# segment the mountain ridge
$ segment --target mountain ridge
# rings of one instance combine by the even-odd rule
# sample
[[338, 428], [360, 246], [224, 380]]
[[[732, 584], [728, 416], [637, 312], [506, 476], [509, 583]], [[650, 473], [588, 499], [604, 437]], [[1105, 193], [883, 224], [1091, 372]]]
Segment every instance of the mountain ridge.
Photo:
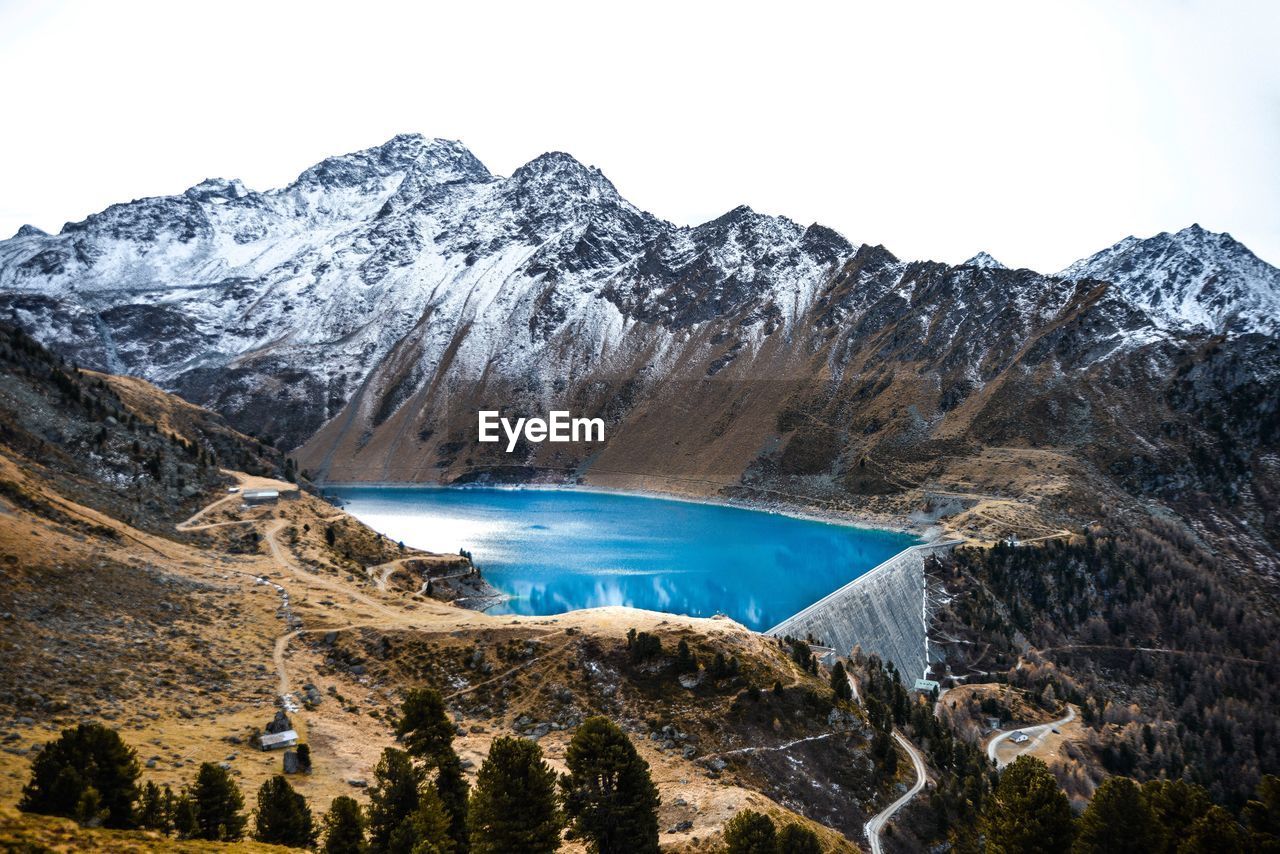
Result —
[[[258, 193], [233, 180], [206, 180], [182, 194], [112, 206], [52, 236], [30, 232], [0, 244], [0, 311], [82, 365], [138, 374], [295, 453], [318, 479], [449, 482], [489, 477], [562, 479], [723, 495], [738, 490], [777, 490], [800, 502], [853, 501], [860, 509], [922, 501], [930, 486], [954, 480], [957, 459], [987, 459], [992, 447], [1052, 448], [1095, 471], [1074, 481], [1075, 496], [1038, 499], [1036, 514], [1056, 500], [1076, 514], [1101, 482], [1126, 483], [1122, 495], [1202, 483], [1188, 471], [1188, 444], [1222, 441], [1169, 401], [1217, 399], [1213, 389], [1172, 390], [1187, 377], [1251, 388], [1273, 381], [1271, 362], [1198, 372], [1196, 367], [1274, 346], [1280, 274], [1229, 237], [1195, 228], [1118, 243], [1053, 275], [1005, 268], [984, 252], [962, 265], [900, 259], [882, 246], [855, 245], [830, 228], [758, 213], [744, 204], [697, 226], [676, 226], [630, 204], [601, 172], [560, 151], [538, 156], [506, 177], [492, 175], [461, 143], [403, 134], [379, 146], [322, 160], [285, 187]], [[495, 407], [530, 416], [555, 407], [606, 417], [609, 439], [602, 447], [522, 446], [509, 455], [475, 444], [475, 409]], [[1229, 474], [1239, 480], [1266, 462], [1260, 451]], [[1125, 410], [1125, 397], [1146, 400], [1147, 411]]]

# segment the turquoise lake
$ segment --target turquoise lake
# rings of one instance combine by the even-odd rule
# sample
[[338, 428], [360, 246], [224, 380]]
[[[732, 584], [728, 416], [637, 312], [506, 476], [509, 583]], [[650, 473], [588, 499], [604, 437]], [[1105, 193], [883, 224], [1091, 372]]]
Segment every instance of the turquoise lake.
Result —
[[481, 488], [343, 487], [326, 490], [344, 501], [345, 510], [389, 538], [424, 550], [455, 553], [465, 547], [490, 583], [513, 598], [488, 611], [497, 614], [550, 615], [583, 608], [618, 605], [703, 617], [723, 613], [758, 631], [769, 628], [920, 540], [905, 534], [846, 526], [739, 508], [645, 497], [566, 490]]

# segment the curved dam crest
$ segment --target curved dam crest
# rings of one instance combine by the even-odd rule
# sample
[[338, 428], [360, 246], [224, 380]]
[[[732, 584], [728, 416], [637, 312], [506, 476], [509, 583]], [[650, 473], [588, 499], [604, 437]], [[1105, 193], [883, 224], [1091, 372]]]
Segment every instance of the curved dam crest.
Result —
[[869, 572], [764, 632], [777, 637], [814, 638], [841, 657], [847, 656], [854, 647], [860, 647], [864, 653], [878, 655], [883, 661], [892, 662], [908, 683], [928, 675], [930, 663], [935, 660], [929, 649], [928, 626], [930, 617], [926, 566], [929, 556], [954, 548], [959, 540], [916, 545], [895, 555]]

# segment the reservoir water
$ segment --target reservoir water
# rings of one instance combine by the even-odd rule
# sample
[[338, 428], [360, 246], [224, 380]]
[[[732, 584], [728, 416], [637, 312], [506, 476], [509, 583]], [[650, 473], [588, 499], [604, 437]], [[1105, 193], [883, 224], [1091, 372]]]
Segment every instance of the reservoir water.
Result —
[[755, 510], [646, 497], [570, 490], [351, 486], [327, 490], [342, 499], [348, 512], [389, 538], [427, 551], [455, 553], [465, 547], [490, 583], [513, 598], [488, 611], [499, 614], [549, 615], [582, 608], [618, 605], [703, 617], [723, 613], [756, 630], [767, 629], [920, 540], [909, 535], [808, 520]]

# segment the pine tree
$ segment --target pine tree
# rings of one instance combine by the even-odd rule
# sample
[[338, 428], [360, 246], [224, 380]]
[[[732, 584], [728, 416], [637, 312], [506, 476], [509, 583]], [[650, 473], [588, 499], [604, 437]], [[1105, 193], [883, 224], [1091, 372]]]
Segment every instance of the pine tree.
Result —
[[1178, 847], [1185, 838], [1192, 824], [1206, 813], [1212, 804], [1207, 792], [1203, 787], [1181, 780], [1152, 780], [1142, 785], [1142, 798], [1152, 815], [1160, 835], [1158, 843], [1153, 849], [1153, 854], [1176, 854]]
[[853, 697], [852, 689], [843, 662], [837, 661], [832, 669], [831, 678], [831, 686], [836, 701], [852, 701]]
[[590, 851], [600, 854], [641, 854], [658, 851], [658, 791], [651, 778], [648, 763], [640, 757], [627, 735], [611, 721], [603, 717], [591, 717], [582, 723], [566, 750], [566, 763], [570, 773], [560, 780], [572, 836], [587, 840]]
[[405, 750], [409, 755], [435, 764], [451, 752], [455, 729], [454, 725], [447, 715], [441, 695], [431, 687], [408, 690], [403, 703], [395, 734], [403, 741]]
[[1099, 786], [1079, 820], [1077, 830], [1077, 837], [1073, 851], [1079, 854], [1146, 854], [1160, 847], [1161, 837], [1150, 808], [1142, 796], [1141, 790], [1135, 782], [1125, 777], [1109, 777]]
[[468, 820], [472, 854], [506, 854], [519, 851], [523, 854], [549, 854], [559, 847], [562, 821], [556, 806], [554, 773], [543, 760], [540, 748], [533, 741], [501, 736], [493, 741], [489, 754], [481, 768], [469, 803]]
[[309, 745], [305, 743], [297, 745], [297, 757], [300, 770], [304, 773], [309, 773], [312, 769], [312, 760]]
[[374, 784], [370, 790], [370, 802], [367, 815], [367, 824], [370, 848], [375, 852], [388, 852], [393, 832], [418, 809], [423, 774], [413, 765], [408, 754], [403, 751], [388, 747], [383, 753], [374, 774]]
[[188, 839], [195, 838], [199, 832], [199, 821], [196, 806], [193, 798], [189, 792], [184, 791], [182, 795], [177, 797], [172, 810], [175, 834], [182, 839]]
[[455, 845], [449, 834], [450, 820], [438, 796], [433, 788], [425, 786], [420, 795], [418, 806], [392, 833], [388, 846], [388, 854], [455, 854]]
[[775, 825], [770, 817], [746, 808], [738, 813], [726, 823], [724, 830], [724, 838], [727, 854], [775, 854], [779, 851]]
[[695, 672], [698, 668], [697, 659], [693, 654], [686, 640], [680, 639], [677, 649], [676, 664], [676, 669], [678, 673], [688, 673]]
[[137, 782], [140, 774], [135, 752], [127, 746], [115, 731], [98, 723], [82, 723], [74, 729], [63, 730], [58, 739], [44, 745], [33, 760], [31, 779], [24, 789], [18, 809], [34, 813], [84, 819], [112, 828], [130, 828], [136, 826], [135, 806], [139, 793]]
[[461, 760], [451, 748], [448, 755], [440, 761], [435, 782], [435, 789], [445, 810], [449, 817], [449, 836], [453, 841], [457, 854], [465, 854], [469, 849], [469, 840], [467, 824], [469, 787], [464, 775]]
[[1280, 777], [1266, 774], [1256, 787], [1255, 798], [1248, 801], [1241, 812], [1247, 826], [1256, 851], [1262, 854], [1280, 854]]
[[217, 841], [236, 841], [242, 838], [247, 821], [242, 811], [244, 805], [243, 796], [227, 771], [214, 763], [205, 762], [201, 766], [191, 793], [196, 819], [195, 838]]
[[138, 812], [138, 825], [144, 829], [157, 831], [167, 836], [173, 832], [173, 797], [172, 792], [167, 785], [162, 789], [153, 782], [148, 781], [143, 789]]
[[325, 840], [321, 850], [327, 854], [362, 854], [364, 847], [364, 837], [365, 821], [359, 802], [348, 796], [338, 796], [332, 802], [329, 810], [323, 818]]
[[1043, 854], [1064, 854], [1070, 850], [1074, 833], [1072, 817], [1068, 799], [1044, 763], [1034, 757], [1020, 756], [1002, 772], [998, 784], [988, 800], [982, 816], [981, 827], [986, 836], [987, 854], [1023, 854], [1028, 851]]
[[787, 824], [777, 833], [777, 850], [783, 854], [822, 854], [822, 848], [818, 836], [812, 829], [793, 822]]
[[[1179, 854], [1246, 854], [1251, 850], [1249, 837], [1231, 815], [1222, 807], [1214, 805], [1191, 826], [1186, 837], [1178, 847]], [[1264, 852], [1271, 850], [1266, 847], [1260, 846], [1252, 850]]]
[[276, 775], [263, 783], [257, 794], [257, 805], [255, 838], [261, 842], [300, 848], [310, 847], [315, 841], [315, 832], [311, 811], [304, 797], [296, 791], [282, 775]]
[[92, 786], [83, 788], [72, 815], [73, 819], [81, 825], [87, 827], [101, 827], [109, 813], [103, 804], [103, 800], [97, 789]]

